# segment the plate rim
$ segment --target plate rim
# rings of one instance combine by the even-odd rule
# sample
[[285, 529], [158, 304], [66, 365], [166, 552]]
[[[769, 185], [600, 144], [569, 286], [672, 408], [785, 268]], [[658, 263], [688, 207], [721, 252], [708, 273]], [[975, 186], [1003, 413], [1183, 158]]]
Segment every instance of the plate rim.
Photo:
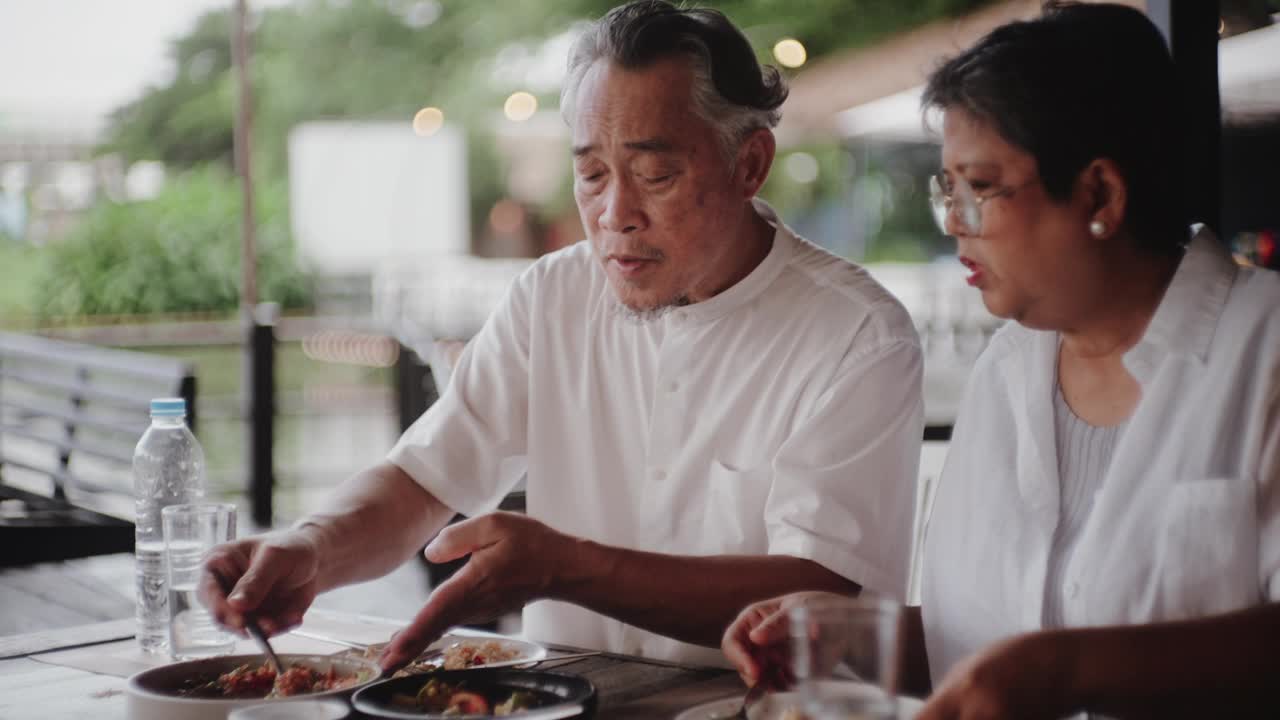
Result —
[[711, 712], [722, 709], [721, 704], [725, 706], [723, 709], [732, 709], [742, 696], [739, 694], [706, 701], [682, 710], [673, 720], [706, 720]]

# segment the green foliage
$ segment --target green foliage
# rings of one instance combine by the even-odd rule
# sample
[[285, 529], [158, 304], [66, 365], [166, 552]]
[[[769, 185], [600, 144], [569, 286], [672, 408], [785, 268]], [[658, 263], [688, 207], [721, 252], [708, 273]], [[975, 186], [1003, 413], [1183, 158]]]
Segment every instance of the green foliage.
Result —
[[31, 314], [37, 274], [40, 264], [39, 249], [22, 241], [14, 240], [0, 233], [0, 276], [3, 280], [0, 284], [0, 326], [20, 320]]
[[[238, 184], [224, 171], [213, 167], [194, 171], [171, 181], [156, 199], [131, 204], [101, 203], [94, 207], [69, 236], [45, 250], [46, 260], [36, 292], [35, 309], [40, 317], [229, 310], [238, 307], [240, 270], [240, 192]], [[280, 183], [261, 186], [256, 197], [259, 297], [291, 308], [306, 305], [310, 295], [308, 279], [296, 268], [288, 228], [287, 194]]]
[[875, 228], [864, 259], [870, 262], [882, 261], [919, 262], [955, 252], [954, 241], [941, 233], [936, 226], [928, 202], [927, 177], [937, 169], [940, 160], [938, 147], [928, 144], [883, 144], [862, 142], [854, 156], [864, 167], [856, 189], [860, 203], [874, 204]]
[[[761, 193], [782, 216], [787, 217], [814, 207], [824, 202], [846, 196], [851, 188], [851, 169], [847, 150], [837, 141], [832, 140], [826, 142], [792, 146], [778, 152], [771, 172]], [[797, 181], [788, 171], [788, 161], [797, 154], [808, 155], [817, 161], [817, 179], [809, 182]]]
[[865, 46], [892, 34], [942, 18], [959, 16], [985, 4], [990, 4], [991, 0], [913, 0], [909, 3], [897, 0], [788, 0], [722, 0], [703, 4], [720, 9], [742, 27], [764, 59], [774, 43], [784, 37], [795, 37], [803, 42], [811, 58], [822, 56], [841, 49]]

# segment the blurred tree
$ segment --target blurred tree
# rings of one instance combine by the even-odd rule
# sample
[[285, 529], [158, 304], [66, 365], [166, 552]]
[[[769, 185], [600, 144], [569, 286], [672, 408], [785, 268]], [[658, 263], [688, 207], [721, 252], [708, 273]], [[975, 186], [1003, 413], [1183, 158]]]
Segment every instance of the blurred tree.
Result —
[[231, 163], [234, 86], [230, 72], [229, 13], [219, 12], [203, 15], [189, 34], [176, 41], [172, 50], [176, 67], [171, 80], [166, 86], [149, 88], [139, 99], [115, 112], [110, 119], [109, 141], [103, 150], [119, 152], [129, 161], [158, 160], [176, 168], [187, 168], [209, 162]]

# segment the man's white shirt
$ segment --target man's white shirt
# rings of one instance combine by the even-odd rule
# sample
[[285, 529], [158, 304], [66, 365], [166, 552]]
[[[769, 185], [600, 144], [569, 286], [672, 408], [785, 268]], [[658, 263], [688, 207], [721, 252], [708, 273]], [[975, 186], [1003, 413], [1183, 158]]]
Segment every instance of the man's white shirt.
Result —
[[[560, 531], [612, 546], [678, 555], [773, 554], [810, 559], [874, 591], [901, 598], [905, 592], [922, 425], [922, 356], [916, 332], [904, 308], [863, 270], [794, 235], [762, 201], [755, 209], [778, 229], [768, 256], [746, 278], [709, 300], [674, 309], [656, 320], [639, 321], [622, 312], [599, 262], [586, 241], [542, 258], [516, 280], [504, 301], [464, 352], [442, 397], [403, 436], [388, 457], [449, 507], [470, 516], [492, 511], [526, 470], [528, 514]], [[532, 602], [524, 611], [524, 634], [534, 639], [684, 662], [724, 664], [719, 650], [684, 644], [561, 601]], [[654, 578], [656, 596], [664, 578]]]

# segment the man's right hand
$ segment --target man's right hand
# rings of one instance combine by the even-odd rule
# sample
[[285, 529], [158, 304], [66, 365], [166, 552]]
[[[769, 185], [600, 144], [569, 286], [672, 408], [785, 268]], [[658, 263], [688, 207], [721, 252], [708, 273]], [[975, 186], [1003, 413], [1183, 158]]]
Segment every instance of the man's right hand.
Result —
[[302, 531], [290, 530], [236, 541], [216, 547], [206, 558], [198, 589], [200, 597], [219, 623], [244, 634], [246, 613], [253, 613], [265, 634], [274, 635], [300, 625], [304, 613], [317, 596], [320, 553], [314, 541]]

